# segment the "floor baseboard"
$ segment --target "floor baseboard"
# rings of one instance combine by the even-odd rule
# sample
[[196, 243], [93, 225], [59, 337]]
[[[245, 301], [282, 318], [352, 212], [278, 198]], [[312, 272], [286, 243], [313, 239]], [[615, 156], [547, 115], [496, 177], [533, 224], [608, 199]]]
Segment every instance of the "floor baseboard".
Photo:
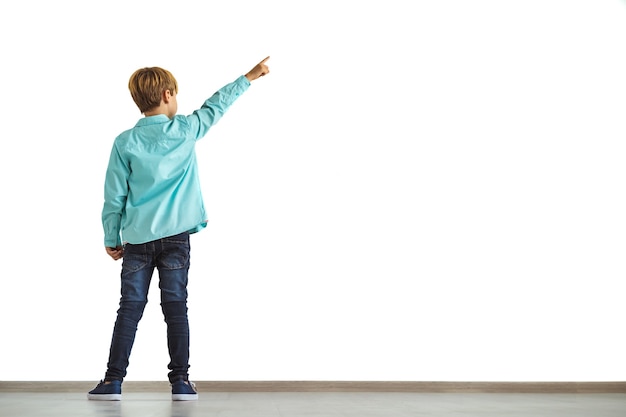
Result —
[[[193, 381], [200, 392], [391, 392], [420, 393], [583, 393], [626, 393], [626, 381], [588, 382], [583, 381], [577, 382], [568, 381], [556, 382], [523, 382], [433, 381], [273, 381]], [[95, 386], [95, 381], [0, 381], [0, 392], [65, 392], [88, 391]], [[124, 390], [132, 392], [154, 392], [169, 391], [169, 384], [165, 381], [124, 381]]]

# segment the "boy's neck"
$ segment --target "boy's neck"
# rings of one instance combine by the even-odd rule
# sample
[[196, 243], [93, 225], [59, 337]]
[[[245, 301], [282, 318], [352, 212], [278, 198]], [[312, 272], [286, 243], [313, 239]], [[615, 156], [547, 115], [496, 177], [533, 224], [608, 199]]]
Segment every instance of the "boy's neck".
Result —
[[161, 115], [166, 115], [167, 117], [167, 110], [161, 108], [162, 106], [157, 107], [157, 108], [144, 112], [144, 116], [148, 117], [152, 116]]

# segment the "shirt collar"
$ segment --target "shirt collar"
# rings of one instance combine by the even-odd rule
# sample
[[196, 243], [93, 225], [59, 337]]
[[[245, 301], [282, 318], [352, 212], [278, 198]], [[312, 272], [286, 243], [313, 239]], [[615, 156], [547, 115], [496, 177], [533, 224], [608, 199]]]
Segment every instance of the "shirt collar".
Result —
[[145, 126], [149, 125], [162, 123], [170, 121], [169, 117], [163, 114], [158, 114], [160, 115], [148, 116], [147, 116], [139, 120], [136, 125], [137, 127], [141, 126]]

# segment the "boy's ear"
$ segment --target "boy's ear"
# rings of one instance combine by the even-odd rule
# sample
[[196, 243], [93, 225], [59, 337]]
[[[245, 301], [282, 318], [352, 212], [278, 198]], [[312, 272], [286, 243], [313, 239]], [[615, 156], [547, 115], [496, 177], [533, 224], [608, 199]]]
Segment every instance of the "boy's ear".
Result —
[[164, 103], [168, 103], [170, 100], [172, 96], [171, 91], [168, 89], [164, 91], [162, 95], [162, 99]]

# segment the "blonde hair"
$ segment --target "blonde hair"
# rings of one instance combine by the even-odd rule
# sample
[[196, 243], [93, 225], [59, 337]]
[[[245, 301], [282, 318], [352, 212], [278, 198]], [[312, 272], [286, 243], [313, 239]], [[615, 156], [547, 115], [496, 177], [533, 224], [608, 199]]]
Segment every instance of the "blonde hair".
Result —
[[136, 70], [130, 77], [128, 86], [132, 97], [142, 114], [143, 113], [157, 107], [161, 104], [162, 93], [169, 89], [172, 94], [177, 93], [177, 82], [173, 75], [168, 71], [159, 67], [147, 67]]

